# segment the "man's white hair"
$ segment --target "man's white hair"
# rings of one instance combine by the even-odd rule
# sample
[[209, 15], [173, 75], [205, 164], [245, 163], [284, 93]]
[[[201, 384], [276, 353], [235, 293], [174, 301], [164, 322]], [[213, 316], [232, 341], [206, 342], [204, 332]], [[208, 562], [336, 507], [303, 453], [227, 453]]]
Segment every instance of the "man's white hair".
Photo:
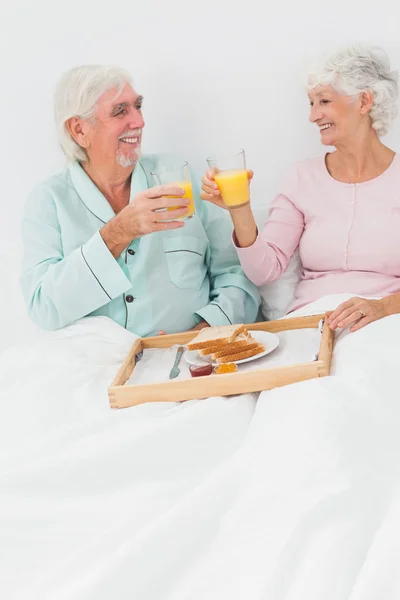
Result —
[[98, 100], [107, 91], [116, 88], [116, 97], [121, 93], [126, 84], [132, 84], [131, 75], [120, 67], [99, 65], [84, 65], [68, 70], [61, 78], [56, 88], [55, 95], [55, 115], [57, 131], [60, 144], [68, 160], [73, 161], [86, 161], [88, 157], [85, 150], [74, 141], [67, 128], [66, 123], [72, 117], [80, 117], [84, 119], [93, 118]]
[[354, 96], [369, 90], [373, 96], [373, 104], [370, 114], [372, 126], [380, 137], [386, 134], [392, 121], [398, 113], [398, 76], [397, 71], [391, 71], [389, 58], [382, 48], [354, 45], [346, 48], [332, 55], [318, 68], [309, 74], [307, 81], [307, 87], [309, 91], [319, 86], [330, 85], [338, 92], [348, 96]]

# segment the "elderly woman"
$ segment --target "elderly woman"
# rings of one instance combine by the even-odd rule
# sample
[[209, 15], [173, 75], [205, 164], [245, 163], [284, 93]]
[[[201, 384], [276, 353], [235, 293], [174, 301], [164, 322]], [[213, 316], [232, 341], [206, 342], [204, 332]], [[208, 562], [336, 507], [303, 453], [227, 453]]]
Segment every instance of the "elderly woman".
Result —
[[198, 201], [196, 216], [183, 222], [178, 219], [187, 212], [188, 200], [184, 197], [184, 190], [176, 186], [151, 187], [151, 172], [163, 158], [156, 155], [139, 158], [143, 129], [142, 98], [132, 87], [130, 75], [119, 68], [100, 66], [83, 66], [71, 70], [61, 79], [55, 96], [55, 110], [60, 143], [70, 163], [64, 172], [39, 185], [32, 193], [26, 205], [23, 223], [24, 258], [21, 281], [30, 316], [40, 326], [50, 329], [59, 328], [87, 315], [105, 315], [141, 336], [169, 332], [242, 322], [253, 322], [257, 316], [259, 297], [257, 289], [244, 275], [230, 240], [231, 228], [229, 219], [220, 218], [221, 212]]
[[[335, 151], [326, 153], [323, 157], [299, 162], [292, 167], [280, 192], [271, 205], [269, 217], [262, 232], [258, 232], [250, 204], [229, 210], [235, 228], [233, 240], [243, 268], [249, 279], [259, 286], [278, 279], [286, 269], [293, 254], [298, 247], [303, 272], [290, 311], [326, 295], [344, 293], [356, 294], [354, 298], [340, 305], [330, 316], [331, 329], [349, 327], [354, 331], [375, 320], [400, 311], [400, 157], [380, 141], [397, 113], [398, 87], [396, 74], [390, 70], [389, 60], [382, 50], [372, 48], [350, 47], [334, 55], [316, 72], [308, 77], [308, 91], [310, 106], [310, 121], [318, 127], [322, 144], [335, 147]], [[223, 202], [212, 174], [209, 170], [203, 180], [203, 198], [223, 208]]]

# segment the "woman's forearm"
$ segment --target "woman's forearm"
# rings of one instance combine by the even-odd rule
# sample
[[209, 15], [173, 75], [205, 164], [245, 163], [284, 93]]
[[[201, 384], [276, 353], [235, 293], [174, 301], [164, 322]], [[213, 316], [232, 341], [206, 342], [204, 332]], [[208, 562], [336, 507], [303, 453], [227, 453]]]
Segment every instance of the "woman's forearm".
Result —
[[290, 260], [298, 246], [304, 230], [304, 214], [285, 196], [279, 195], [272, 204], [269, 211], [269, 217], [261, 233], [258, 234], [257, 226], [250, 206], [248, 205], [235, 209], [230, 209], [230, 213], [234, 226], [234, 241], [241, 265], [246, 275], [255, 285], [260, 286], [279, 278], [286, 269]]
[[233, 208], [229, 211], [234, 225], [234, 229], [237, 245], [242, 248], [246, 248], [253, 245], [257, 238], [258, 232], [257, 227], [250, 204], [241, 207]]

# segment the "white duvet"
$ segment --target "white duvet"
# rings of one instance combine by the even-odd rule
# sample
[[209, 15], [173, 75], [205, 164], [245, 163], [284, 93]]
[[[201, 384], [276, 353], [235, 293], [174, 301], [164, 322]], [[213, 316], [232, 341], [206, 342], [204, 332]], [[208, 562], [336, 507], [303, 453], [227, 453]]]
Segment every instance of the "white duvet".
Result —
[[[0, 356], [0, 599], [11, 600], [396, 600], [400, 599], [400, 314], [371, 324], [355, 334], [342, 333], [338, 338], [331, 377], [301, 383], [262, 393], [179, 403], [153, 403], [114, 412], [108, 408], [107, 387], [135, 337], [103, 317], [85, 319], [61, 331], [41, 334], [34, 342], [8, 350]], [[334, 307], [348, 296], [324, 298], [296, 314], [315, 314]]]

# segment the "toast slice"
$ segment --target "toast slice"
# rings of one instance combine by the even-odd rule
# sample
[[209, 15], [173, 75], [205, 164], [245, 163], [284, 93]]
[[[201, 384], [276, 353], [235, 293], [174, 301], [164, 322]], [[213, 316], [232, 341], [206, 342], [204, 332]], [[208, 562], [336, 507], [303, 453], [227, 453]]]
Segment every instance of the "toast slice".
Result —
[[187, 344], [188, 350], [198, 350], [213, 346], [222, 346], [234, 341], [238, 335], [246, 330], [243, 324], [231, 325], [226, 326], [205, 328], [200, 331], [198, 335]]
[[257, 355], [264, 351], [264, 345], [260, 344], [256, 344], [258, 345], [254, 348], [233, 354], [225, 355], [217, 359], [217, 363], [223, 363], [234, 362]]
[[259, 346], [259, 342], [253, 339], [252, 337], [252, 341], [250, 341], [245, 345], [240, 347], [236, 347], [234, 343], [230, 344], [223, 348], [219, 351], [211, 354], [211, 359], [214, 360], [225, 357], [228, 357], [232, 355], [248, 351], [256, 348]]
[[209, 355], [218, 352], [223, 352], [226, 347], [226, 349], [230, 348], [234, 349], [235, 348], [246, 347], [250, 340], [254, 341], [251, 335], [247, 333], [243, 332], [236, 337], [234, 341], [227, 344], [213, 343], [213, 345], [207, 347], [199, 351], [200, 356], [204, 356]]

